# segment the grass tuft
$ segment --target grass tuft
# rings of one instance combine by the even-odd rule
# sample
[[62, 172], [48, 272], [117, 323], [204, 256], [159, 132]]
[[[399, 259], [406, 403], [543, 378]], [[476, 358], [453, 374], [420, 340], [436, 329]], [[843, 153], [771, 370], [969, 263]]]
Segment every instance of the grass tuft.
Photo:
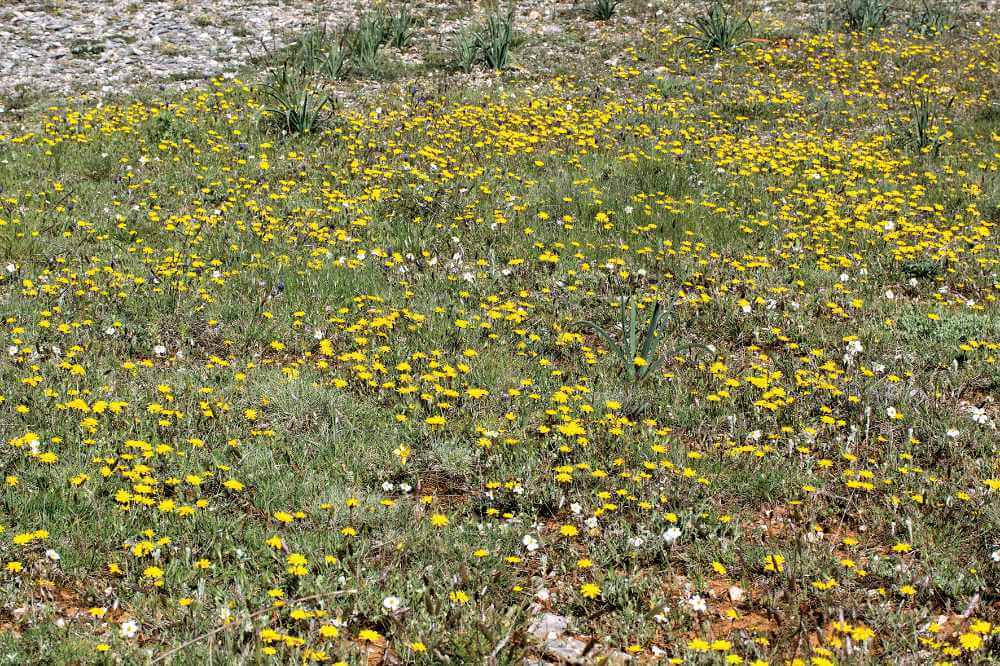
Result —
[[721, 0], [717, 0], [709, 5], [707, 9], [687, 24], [693, 31], [689, 39], [708, 50], [730, 51], [747, 42], [754, 32], [748, 16], [740, 17], [732, 15]]

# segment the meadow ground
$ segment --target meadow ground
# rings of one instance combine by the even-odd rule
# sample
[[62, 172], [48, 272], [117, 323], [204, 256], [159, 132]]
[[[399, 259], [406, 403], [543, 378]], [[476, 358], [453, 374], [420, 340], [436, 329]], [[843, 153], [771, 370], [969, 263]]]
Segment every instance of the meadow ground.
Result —
[[642, 2], [592, 4], [582, 1], [515, 12], [464, 4], [391, 5], [256, 57], [254, 65], [181, 91], [139, 89], [100, 98], [6, 99], [0, 121], [0, 461], [0, 663], [622, 663], [1000, 663], [1000, 306], [1000, 18], [988, 12], [858, 0], [845, 5], [678, 10]]

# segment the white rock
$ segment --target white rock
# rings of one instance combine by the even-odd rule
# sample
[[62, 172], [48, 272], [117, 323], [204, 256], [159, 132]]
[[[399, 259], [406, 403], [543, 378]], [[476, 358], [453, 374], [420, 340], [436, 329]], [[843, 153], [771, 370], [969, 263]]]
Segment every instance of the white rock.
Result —
[[550, 613], [544, 613], [531, 624], [529, 628], [529, 633], [539, 640], [546, 641], [557, 638], [565, 632], [568, 625], [567, 619], [562, 616]]

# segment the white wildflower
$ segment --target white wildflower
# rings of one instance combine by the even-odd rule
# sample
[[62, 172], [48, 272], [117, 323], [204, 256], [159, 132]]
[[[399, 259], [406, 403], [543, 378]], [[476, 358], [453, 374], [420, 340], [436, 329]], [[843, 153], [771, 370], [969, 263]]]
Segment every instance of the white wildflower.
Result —
[[704, 599], [699, 595], [694, 595], [689, 598], [686, 601], [689, 606], [694, 612], [701, 613], [706, 612], [707, 608], [707, 605]]
[[127, 620], [122, 622], [119, 629], [119, 635], [124, 638], [129, 639], [133, 638], [138, 634], [139, 626], [137, 622], [133, 620]]

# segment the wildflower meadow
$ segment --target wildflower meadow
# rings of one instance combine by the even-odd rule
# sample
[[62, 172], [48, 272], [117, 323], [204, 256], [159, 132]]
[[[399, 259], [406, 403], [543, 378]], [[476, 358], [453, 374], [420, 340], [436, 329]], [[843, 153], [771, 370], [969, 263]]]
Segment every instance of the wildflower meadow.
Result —
[[149, 82], [126, 90], [0, 99], [0, 663], [105, 664], [1000, 664], [1000, 12], [926, 2], [694, 3], [597, 0], [516, 5], [413, 1], [309, 19], [316, 26], [260, 48], [235, 70], [175, 86]]

